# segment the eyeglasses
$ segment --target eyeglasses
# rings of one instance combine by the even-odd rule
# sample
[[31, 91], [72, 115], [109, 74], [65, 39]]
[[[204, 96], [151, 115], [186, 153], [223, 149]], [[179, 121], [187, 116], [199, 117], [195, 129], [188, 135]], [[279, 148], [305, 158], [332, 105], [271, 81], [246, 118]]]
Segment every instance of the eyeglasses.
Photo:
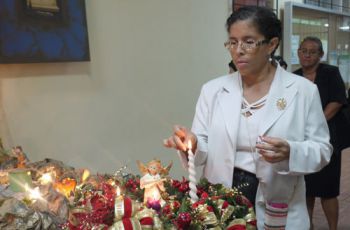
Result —
[[298, 48], [298, 52], [304, 56], [310, 56], [315, 57], [319, 55], [319, 51], [315, 50], [299, 49]]
[[240, 41], [230, 41], [230, 40], [225, 42], [224, 45], [229, 51], [236, 50], [238, 46], [243, 50], [247, 52], [249, 52], [253, 51], [258, 47], [264, 44], [268, 44], [269, 42], [270, 41], [266, 39], [264, 40], [256, 41], [252, 40]]

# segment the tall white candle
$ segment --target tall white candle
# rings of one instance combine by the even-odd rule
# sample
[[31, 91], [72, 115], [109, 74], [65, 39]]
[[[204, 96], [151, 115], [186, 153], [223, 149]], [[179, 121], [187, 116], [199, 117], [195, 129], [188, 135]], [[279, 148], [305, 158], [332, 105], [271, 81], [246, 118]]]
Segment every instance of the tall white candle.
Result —
[[196, 178], [196, 174], [194, 162], [194, 155], [192, 151], [192, 145], [190, 140], [188, 143], [188, 149], [189, 147], [188, 154], [188, 163], [189, 179], [189, 183], [190, 191], [189, 193], [191, 200], [192, 203], [198, 201], [197, 190], [196, 184], [197, 184]]

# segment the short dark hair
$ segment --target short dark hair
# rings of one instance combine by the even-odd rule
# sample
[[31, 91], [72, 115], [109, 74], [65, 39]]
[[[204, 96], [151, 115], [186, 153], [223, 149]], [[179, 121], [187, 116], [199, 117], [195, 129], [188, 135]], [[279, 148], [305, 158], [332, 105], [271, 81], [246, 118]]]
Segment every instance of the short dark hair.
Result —
[[255, 25], [257, 29], [266, 39], [270, 40], [276, 36], [281, 41], [282, 33], [282, 28], [281, 21], [277, 17], [275, 13], [270, 9], [265, 7], [253, 6], [244, 6], [233, 12], [227, 20], [226, 23], [226, 28], [229, 33], [229, 31], [231, 26], [238, 21], [248, 20], [252, 20], [253, 24]]
[[278, 62], [280, 66], [286, 66], [287, 69], [288, 65], [282, 57], [283, 56], [274, 56], [273, 59], [274, 59]]
[[304, 42], [309, 41], [310, 41], [314, 42], [318, 44], [319, 50], [320, 53], [324, 53], [323, 46], [321, 41], [318, 37], [312, 36], [308, 36], [304, 38], [300, 44], [299, 48], [300, 50], [300, 48]]

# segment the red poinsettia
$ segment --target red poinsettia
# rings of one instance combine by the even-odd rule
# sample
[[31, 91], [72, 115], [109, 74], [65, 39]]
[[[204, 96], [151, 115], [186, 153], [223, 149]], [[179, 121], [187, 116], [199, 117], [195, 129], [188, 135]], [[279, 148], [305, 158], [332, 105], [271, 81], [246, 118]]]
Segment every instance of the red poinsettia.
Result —
[[179, 214], [176, 220], [176, 226], [180, 229], [186, 229], [190, 226], [192, 219], [191, 214], [187, 212], [182, 212], [184, 213], [179, 213]]

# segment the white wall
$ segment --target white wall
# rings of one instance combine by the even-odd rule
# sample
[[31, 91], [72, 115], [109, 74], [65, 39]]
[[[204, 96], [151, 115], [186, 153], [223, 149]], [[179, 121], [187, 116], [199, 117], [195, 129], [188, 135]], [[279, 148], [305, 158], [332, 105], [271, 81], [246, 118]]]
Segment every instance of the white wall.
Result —
[[226, 38], [225, 23], [229, 9], [227, 0], [108, 0], [99, 1], [87, 0], [87, 16], [91, 56], [91, 62], [79, 63], [28, 64], [18, 65], [0, 65], [0, 83], [1, 97], [0, 130], [6, 146], [22, 145], [31, 160], [35, 161], [50, 158], [61, 160], [75, 167], [87, 167], [96, 172], [111, 172], [127, 163], [133, 172], [137, 173], [135, 160], [139, 159], [145, 162], [158, 156], [165, 164], [172, 159], [175, 164], [171, 174], [176, 177], [186, 174], [181, 167], [174, 151], [162, 148], [162, 139], [170, 135], [173, 124], [182, 124], [190, 126], [201, 84], [212, 78], [227, 73], [229, 57], [223, 45]]

